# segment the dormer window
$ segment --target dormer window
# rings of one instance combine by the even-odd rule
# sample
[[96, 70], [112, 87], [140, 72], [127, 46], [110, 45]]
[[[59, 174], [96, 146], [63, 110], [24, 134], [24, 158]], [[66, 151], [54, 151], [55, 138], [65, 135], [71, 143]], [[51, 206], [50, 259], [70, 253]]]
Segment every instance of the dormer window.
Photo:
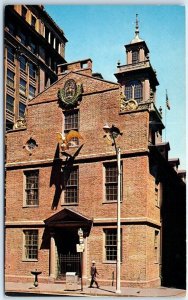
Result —
[[139, 62], [139, 53], [136, 49], [136, 51], [132, 51], [132, 64], [135, 64]]

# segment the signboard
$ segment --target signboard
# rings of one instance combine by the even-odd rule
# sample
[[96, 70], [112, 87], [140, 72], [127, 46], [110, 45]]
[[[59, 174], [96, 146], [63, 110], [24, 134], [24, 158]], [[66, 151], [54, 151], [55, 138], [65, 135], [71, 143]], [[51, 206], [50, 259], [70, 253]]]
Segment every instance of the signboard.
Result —
[[84, 244], [76, 244], [77, 252], [83, 252], [84, 250]]

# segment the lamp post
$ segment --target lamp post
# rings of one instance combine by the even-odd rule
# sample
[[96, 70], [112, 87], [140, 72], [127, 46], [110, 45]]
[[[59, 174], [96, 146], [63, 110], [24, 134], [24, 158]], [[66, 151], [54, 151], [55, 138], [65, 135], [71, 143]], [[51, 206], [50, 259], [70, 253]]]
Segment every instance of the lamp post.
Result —
[[[81, 249], [80, 254], [80, 261], [81, 277], [81, 291], [83, 291], [83, 249]], [[79, 228], [78, 231], [79, 241], [79, 245], [83, 245], [84, 241], [83, 236], [83, 232], [82, 228]]]
[[103, 128], [103, 129], [108, 136], [106, 137], [114, 142], [111, 144], [115, 146], [117, 160], [118, 176], [118, 184], [117, 203], [117, 254], [116, 277], [116, 293], [121, 293], [120, 281], [121, 263], [121, 225], [120, 221], [121, 215], [120, 205], [121, 197], [121, 161], [120, 163], [121, 157], [121, 150], [119, 146], [117, 146], [116, 141], [115, 139], [119, 136], [117, 135], [122, 135], [122, 134], [118, 128], [113, 125], [112, 125], [111, 129], [107, 123]]

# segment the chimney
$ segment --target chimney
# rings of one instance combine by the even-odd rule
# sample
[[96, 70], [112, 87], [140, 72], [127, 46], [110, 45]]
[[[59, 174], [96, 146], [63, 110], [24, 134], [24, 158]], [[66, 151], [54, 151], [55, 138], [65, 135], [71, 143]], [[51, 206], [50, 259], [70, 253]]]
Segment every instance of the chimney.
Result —
[[58, 79], [63, 76], [68, 72], [72, 71], [77, 72], [81, 74], [86, 74], [84, 75], [92, 76], [92, 61], [89, 57], [89, 59], [86, 59], [73, 62], [69, 63], [65, 63], [57, 66], [58, 72]]

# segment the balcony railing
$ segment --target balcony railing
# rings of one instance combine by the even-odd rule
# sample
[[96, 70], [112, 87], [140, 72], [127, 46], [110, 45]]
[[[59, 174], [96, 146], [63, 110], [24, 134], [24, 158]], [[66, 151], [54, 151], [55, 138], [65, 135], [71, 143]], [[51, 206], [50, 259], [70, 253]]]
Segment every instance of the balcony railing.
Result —
[[117, 69], [119, 73], [124, 72], [133, 71], [131, 70], [136, 70], [148, 67], [148, 68], [151, 67], [150, 61], [148, 60], [146, 61], [144, 61], [132, 64], [117, 66]]

